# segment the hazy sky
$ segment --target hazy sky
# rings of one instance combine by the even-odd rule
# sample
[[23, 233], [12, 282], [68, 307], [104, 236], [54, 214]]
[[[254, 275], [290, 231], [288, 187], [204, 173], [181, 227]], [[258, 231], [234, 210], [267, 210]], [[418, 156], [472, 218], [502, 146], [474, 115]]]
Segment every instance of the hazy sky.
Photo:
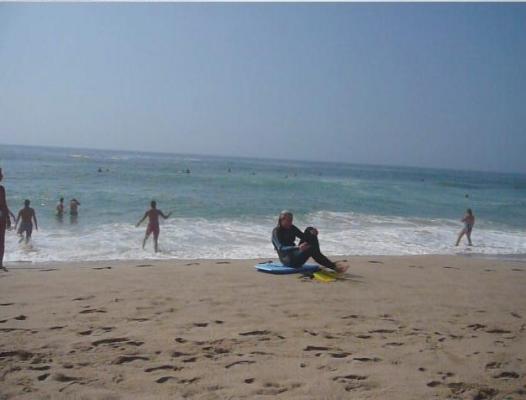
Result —
[[262, 157], [526, 172], [526, 4], [119, 4], [4, 4], [0, 4], [0, 143], [65, 146]]

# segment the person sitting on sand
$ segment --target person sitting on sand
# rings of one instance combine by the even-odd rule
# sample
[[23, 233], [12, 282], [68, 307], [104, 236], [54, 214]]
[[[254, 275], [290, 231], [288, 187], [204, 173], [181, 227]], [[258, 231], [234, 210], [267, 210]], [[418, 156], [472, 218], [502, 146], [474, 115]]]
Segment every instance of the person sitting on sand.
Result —
[[464, 233], [468, 239], [469, 246], [472, 246], [471, 235], [472, 229], [474, 225], [475, 221], [475, 218], [470, 208], [468, 208], [464, 217], [461, 221], [464, 223], [464, 227], [460, 233], [459, 234], [456, 244], [456, 246], [458, 246], [462, 237], [463, 237]]
[[158, 252], [158, 239], [160, 231], [159, 222], [159, 216], [161, 216], [165, 219], [170, 218], [171, 212], [166, 215], [160, 210], [156, 209], [156, 201], [152, 200], [150, 204], [151, 205], [151, 209], [145, 212], [143, 218], [136, 224], [137, 228], [148, 216], [149, 220], [142, 246], [144, 250], [147, 239], [153, 232], [154, 246], [155, 252]]
[[[293, 223], [293, 214], [289, 211], [282, 211], [279, 216], [278, 224], [274, 229], [272, 233], [272, 243], [283, 265], [295, 268], [302, 267], [311, 256], [318, 264], [334, 270], [338, 272], [345, 272], [349, 266], [341, 262], [333, 262], [321, 253], [317, 236], [319, 232], [315, 228], [309, 227], [302, 233]], [[299, 245], [296, 246], [295, 241], [296, 237], [300, 239]]]
[[26, 199], [24, 202], [24, 207], [19, 212], [15, 224], [15, 230], [20, 220], [21, 222], [17, 233], [20, 237], [20, 242], [24, 241], [24, 232], [25, 234], [25, 242], [28, 243], [31, 238], [33, 226], [32, 220], [35, 224], [35, 229], [38, 230], [38, 227], [36, 215], [34, 209], [30, 207], [30, 200]]

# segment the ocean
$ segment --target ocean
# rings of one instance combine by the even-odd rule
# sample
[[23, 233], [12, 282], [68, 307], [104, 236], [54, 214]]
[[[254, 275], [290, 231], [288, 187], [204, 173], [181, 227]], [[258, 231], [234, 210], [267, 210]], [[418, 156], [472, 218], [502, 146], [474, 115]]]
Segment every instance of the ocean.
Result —
[[[191, 155], [0, 145], [0, 159], [9, 207], [16, 214], [27, 197], [37, 213], [39, 226], [30, 245], [19, 244], [14, 232], [7, 233], [5, 262], [80, 261], [91, 260], [223, 258], [227, 259], [274, 258], [275, 253], [269, 240], [281, 209], [291, 210], [300, 229], [310, 226], [318, 227], [322, 251], [328, 255], [379, 255], [468, 254], [517, 256], [526, 254], [526, 175], [433, 169]], [[157, 201], [159, 209], [166, 213], [172, 211], [172, 218], [161, 223], [160, 252], [154, 253], [151, 241], [143, 251], [141, 245], [146, 223], [136, 229], [135, 224], [143, 215], [153, 198]], [[477, 217], [472, 236], [474, 247], [467, 247], [465, 239], [458, 248], [453, 245], [462, 226], [460, 220], [469, 206]], [[55, 217], [55, 206], [62, 195], [67, 206], [72, 197], [80, 201], [78, 222], [73, 223], [67, 214], [61, 222]]]

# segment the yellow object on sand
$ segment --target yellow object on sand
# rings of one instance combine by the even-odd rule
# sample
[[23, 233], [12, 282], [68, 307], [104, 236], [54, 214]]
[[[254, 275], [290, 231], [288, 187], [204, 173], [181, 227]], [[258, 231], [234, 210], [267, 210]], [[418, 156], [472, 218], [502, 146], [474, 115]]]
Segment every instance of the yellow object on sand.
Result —
[[336, 277], [332, 274], [328, 272], [322, 270], [315, 272], [313, 275], [315, 279], [321, 282], [328, 283], [332, 282], [336, 280]]

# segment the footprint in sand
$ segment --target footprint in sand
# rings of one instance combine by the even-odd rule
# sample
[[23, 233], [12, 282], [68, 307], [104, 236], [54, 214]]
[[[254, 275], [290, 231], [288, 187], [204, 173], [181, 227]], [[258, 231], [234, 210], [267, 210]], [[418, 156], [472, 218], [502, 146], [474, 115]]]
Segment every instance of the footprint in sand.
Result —
[[238, 361], [225, 365], [225, 368], [228, 369], [234, 366], [244, 364], [254, 364], [255, 362], [256, 361], [248, 360], [241, 360], [239, 361]]
[[392, 329], [377, 329], [375, 330], [370, 330], [369, 333], [393, 333], [396, 331]]
[[353, 360], [361, 362], [377, 362], [381, 361], [381, 359], [377, 357], [354, 357]]
[[108, 270], [113, 268], [109, 266], [105, 267], [97, 267], [91, 268], [94, 270]]
[[505, 371], [492, 377], [496, 378], [494, 379], [516, 379], [520, 377], [521, 376], [517, 373], [513, 371]]
[[511, 331], [502, 329], [500, 328], [495, 328], [493, 329], [487, 330], [486, 333], [499, 334], [506, 334], [511, 333]]
[[82, 297], [78, 297], [71, 300], [73, 301], [81, 301], [93, 299], [96, 296], [90, 295], [88, 296]]
[[305, 351], [327, 351], [331, 349], [329, 347], [321, 346], [316, 346], [308, 345], [302, 350]]
[[147, 267], [153, 267], [153, 265], [151, 264], [138, 264], [140, 265], [136, 265], [135, 267], [140, 267], [138, 268]]
[[520, 319], [522, 319], [522, 316], [515, 312], [511, 312], [510, 314], [514, 317]]
[[0, 306], [9, 306], [14, 305], [14, 303], [0, 303]]
[[220, 261], [216, 262], [216, 264], [230, 264], [230, 262], [228, 261]]
[[55, 271], [58, 269], [52, 268], [48, 269], [42, 269], [38, 271], [40, 272], [46, 272]]
[[200, 265], [200, 263], [196, 262], [190, 262], [192, 263], [187, 263], [184, 265], [189, 266], [196, 265]]
[[118, 365], [135, 361], [140, 360], [145, 361], [149, 361], [148, 357], [141, 356], [123, 355], [121, 356], [120, 356], [111, 363], [114, 364]]
[[28, 318], [24, 315], [20, 315], [15, 317], [12, 319], [19, 320], [25, 320]]
[[73, 376], [68, 376], [64, 374], [60, 373], [56, 373], [53, 377], [54, 380], [60, 382], [77, 382], [82, 380], [82, 378]]
[[334, 358], [345, 358], [352, 354], [348, 352], [339, 352], [337, 353], [330, 353], [330, 356]]
[[241, 336], [245, 336], [262, 335], [267, 335], [271, 334], [271, 332], [267, 330], [253, 330], [255, 331], [242, 332], [238, 334]]
[[486, 325], [476, 323], [474, 324], [468, 325], [468, 328], [470, 328], [474, 330], [482, 329], [486, 327]]
[[157, 371], [162, 370], [171, 370], [176, 371], [181, 370], [184, 368], [182, 367], [178, 367], [171, 365], [160, 365], [162, 366], [154, 367], [147, 368], [143, 371], [148, 373]]
[[80, 311], [79, 314], [83, 314], [98, 313], [107, 313], [107, 311], [103, 309], [85, 309], [87, 310]]
[[47, 373], [37, 376], [37, 378], [39, 381], [43, 381], [48, 378], [50, 374], [48, 373]]
[[248, 378], [244, 380], [244, 383], [248, 384], [252, 384], [255, 380], [254, 378]]
[[368, 339], [372, 337], [371, 335], [361, 334], [355, 336], [358, 338], [363, 339]]
[[348, 392], [358, 389], [365, 388], [367, 387], [361, 383], [366, 380], [368, 377], [366, 376], [354, 374], [348, 374], [350, 375], [340, 376], [334, 377], [333, 380], [340, 383], [344, 383], [345, 385], [344, 389]]
[[94, 346], [107, 345], [118, 345], [123, 344], [135, 346], [140, 346], [145, 343], [143, 342], [137, 341], [133, 341], [128, 338], [124, 337], [119, 337], [121, 338], [113, 338], [103, 339], [92, 342], [93, 347]]

